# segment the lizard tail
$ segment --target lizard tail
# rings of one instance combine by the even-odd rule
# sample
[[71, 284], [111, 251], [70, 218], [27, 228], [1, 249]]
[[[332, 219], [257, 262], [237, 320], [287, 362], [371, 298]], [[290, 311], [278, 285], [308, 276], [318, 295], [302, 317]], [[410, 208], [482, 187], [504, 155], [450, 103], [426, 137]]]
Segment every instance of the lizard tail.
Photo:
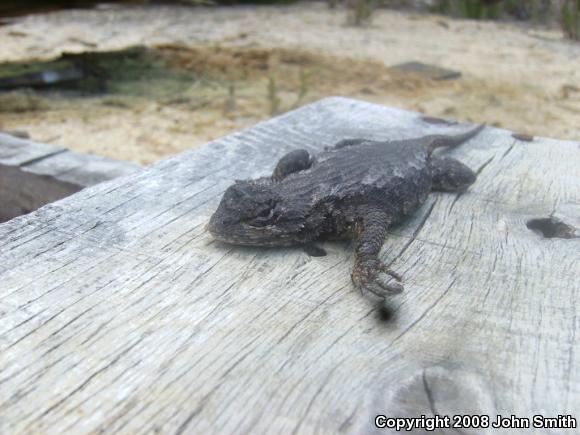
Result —
[[485, 128], [486, 124], [481, 124], [475, 128], [464, 133], [456, 135], [436, 135], [430, 136], [427, 145], [427, 152], [429, 156], [436, 148], [443, 147], [454, 147], [459, 145], [465, 142], [478, 134], [481, 130]]

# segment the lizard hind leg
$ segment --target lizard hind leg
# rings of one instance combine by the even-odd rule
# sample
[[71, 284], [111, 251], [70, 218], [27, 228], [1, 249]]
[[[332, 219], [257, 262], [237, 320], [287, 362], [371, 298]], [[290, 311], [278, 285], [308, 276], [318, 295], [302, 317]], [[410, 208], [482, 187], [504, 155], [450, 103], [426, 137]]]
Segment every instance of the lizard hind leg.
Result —
[[388, 214], [383, 211], [377, 210], [362, 211], [362, 218], [359, 230], [358, 240], [355, 257], [355, 264], [351, 277], [356, 287], [362, 291], [367, 291], [376, 295], [384, 299], [390, 295], [402, 292], [403, 288], [400, 275], [391, 270], [379, 259], [378, 255], [383, 244], [390, 221]]
[[429, 161], [429, 168], [431, 172], [432, 180], [432, 190], [437, 191], [449, 192], [462, 191], [475, 182], [476, 178], [476, 174], [468, 167], [462, 163], [454, 159], [450, 158], [431, 157]]

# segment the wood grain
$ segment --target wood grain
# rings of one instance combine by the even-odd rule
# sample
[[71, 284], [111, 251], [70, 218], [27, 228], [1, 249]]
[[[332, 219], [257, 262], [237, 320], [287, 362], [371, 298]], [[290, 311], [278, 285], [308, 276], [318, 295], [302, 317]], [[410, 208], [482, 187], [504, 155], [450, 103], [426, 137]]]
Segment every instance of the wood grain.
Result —
[[[491, 128], [451, 153], [479, 172], [478, 180], [464, 195], [437, 194], [404, 225], [392, 229], [381, 256], [405, 277], [406, 292], [392, 299], [386, 312], [354, 290], [349, 277], [353, 254], [353, 243], [327, 243], [328, 256], [311, 258], [298, 249], [253, 249], [228, 246], [213, 241], [204, 228], [222, 193], [234, 180], [270, 174], [278, 157], [300, 146], [315, 151], [346, 137], [408, 138], [430, 133], [455, 133], [466, 127], [434, 125], [421, 121], [421, 115], [341, 98], [329, 98], [121, 178], [97, 185], [0, 226], [0, 433], [373, 433], [375, 415], [404, 416], [465, 413], [534, 416], [580, 415], [579, 282], [579, 239], [546, 238], [526, 227], [526, 220], [554, 215], [574, 226], [580, 213], [580, 151], [577, 143], [537, 138], [532, 142], [517, 142], [508, 131]], [[497, 433], [501, 431], [463, 429], [462, 433]]]

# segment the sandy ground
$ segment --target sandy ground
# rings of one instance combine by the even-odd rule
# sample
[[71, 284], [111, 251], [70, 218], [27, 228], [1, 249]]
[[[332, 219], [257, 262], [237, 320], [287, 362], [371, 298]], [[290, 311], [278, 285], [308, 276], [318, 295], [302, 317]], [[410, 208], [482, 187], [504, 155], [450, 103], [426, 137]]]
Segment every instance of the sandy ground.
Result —
[[[192, 8], [180, 7], [106, 7], [96, 10], [67, 11], [27, 17], [9, 25], [0, 27], [0, 62], [53, 58], [64, 52], [119, 49], [134, 45], [190, 47], [177, 57], [190, 68], [202, 68], [205, 73], [215, 73], [235, 84], [236, 92], [233, 101], [227, 85], [209, 92], [192, 86], [185, 105], [156, 100], [142, 100], [119, 104], [93, 99], [60, 103], [40, 110], [15, 113], [0, 111], [0, 128], [26, 130], [34, 140], [56, 143], [81, 151], [148, 163], [193, 147], [271, 116], [273, 103], [268, 95], [269, 79], [275, 77], [279, 102], [278, 112], [330, 95], [343, 95], [422, 112], [432, 116], [487, 123], [528, 134], [580, 140], [580, 44], [564, 40], [559, 31], [495, 22], [476, 22], [386, 10], [377, 11], [370, 26], [360, 28], [345, 26], [345, 11], [330, 10], [322, 3], [306, 3], [287, 7]], [[388, 67], [412, 59], [462, 71], [462, 78], [453, 81], [437, 82], [394, 74]], [[192, 104], [199, 97], [203, 103]]]

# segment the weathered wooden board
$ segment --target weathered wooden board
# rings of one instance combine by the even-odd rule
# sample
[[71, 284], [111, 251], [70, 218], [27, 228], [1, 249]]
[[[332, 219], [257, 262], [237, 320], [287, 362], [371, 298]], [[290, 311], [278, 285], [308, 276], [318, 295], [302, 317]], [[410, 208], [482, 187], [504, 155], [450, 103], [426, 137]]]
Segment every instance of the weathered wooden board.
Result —
[[[466, 127], [426, 124], [418, 114], [333, 97], [224, 138], [131, 175], [95, 186], [32, 213], [0, 225], [0, 433], [372, 433], [377, 413], [393, 417], [458, 414], [580, 416], [579, 239], [546, 238], [526, 227], [527, 220], [554, 214], [571, 226], [578, 225], [580, 197], [580, 151], [577, 143], [543, 139], [528, 142], [516, 141], [508, 131], [490, 128], [452, 154], [479, 171], [478, 181], [464, 195], [437, 194], [406, 224], [393, 229], [382, 257], [406, 277], [406, 292], [392, 299], [387, 313], [353, 289], [349, 276], [353, 254], [352, 243], [329, 243], [327, 257], [310, 258], [299, 249], [249, 249], [214, 243], [204, 228], [223, 191], [235, 179], [269, 174], [279, 156], [296, 147], [318, 150], [344, 137], [403, 138], [438, 132], [456, 132]], [[490, 429], [462, 429], [461, 433], [501, 433]]]
[[0, 223], [77, 192], [87, 186], [128, 174], [138, 169], [140, 166], [131, 162], [119, 161], [100, 156], [76, 153], [62, 147], [30, 141], [0, 132]]

